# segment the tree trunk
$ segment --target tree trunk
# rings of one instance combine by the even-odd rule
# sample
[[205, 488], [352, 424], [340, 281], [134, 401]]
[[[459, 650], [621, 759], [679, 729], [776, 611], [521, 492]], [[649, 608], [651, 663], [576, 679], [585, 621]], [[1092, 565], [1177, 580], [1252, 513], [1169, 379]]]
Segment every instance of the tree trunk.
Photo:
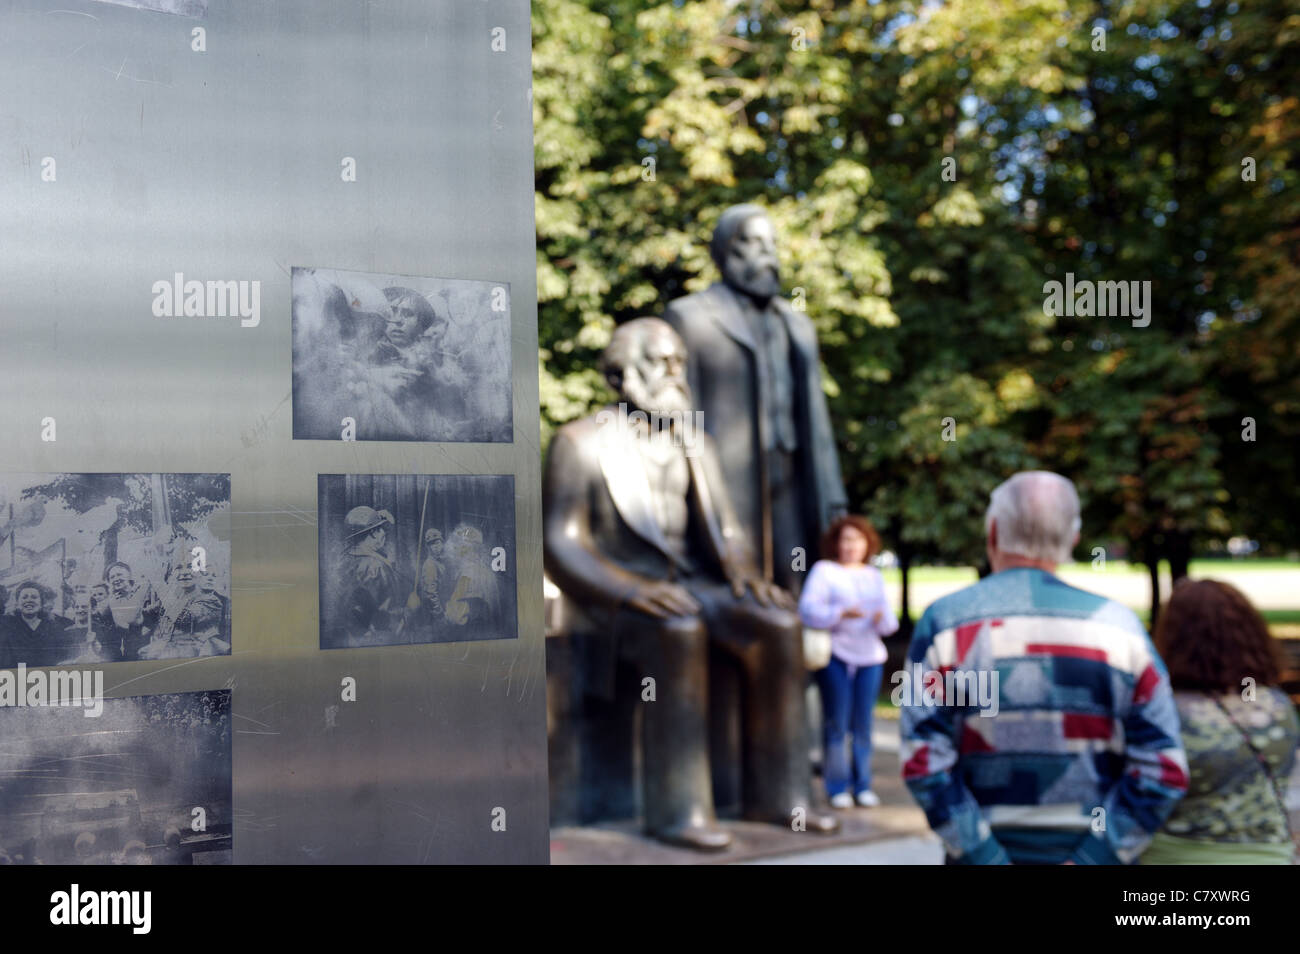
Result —
[[1190, 537], [1186, 534], [1172, 535], [1169, 544], [1169, 552], [1168, 556], [1171, 568], [1171, 586], [1176, 584], [1188, 575], [1191, 552]]
[[1149, 556], [1146, 562], [1150, 578], [1151, 588], [1151, 599], [1149, 629], [1154, 632], [1160, 608], [1159, 553], [1157, 552]]
[[909, 574], [912, 561], [912, 555], [909, 549], [899, 547], [898, 556], [901, 579], [901, 602], [899, 618], [900, 622], [900, 635], [909, 638], [913, 629], [913, 620], [910, 610]]

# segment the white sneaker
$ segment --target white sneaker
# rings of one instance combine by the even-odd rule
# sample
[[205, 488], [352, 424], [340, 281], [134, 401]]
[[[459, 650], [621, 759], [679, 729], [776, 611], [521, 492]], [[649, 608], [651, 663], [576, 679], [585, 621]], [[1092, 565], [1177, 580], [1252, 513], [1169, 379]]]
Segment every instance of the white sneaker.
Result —
[[856, 800], [858, 805], [864, 807], [878, 807], [881, 803], [879, 798], [873, 791], [868, 790], [857, 793]]
[[852, 808], [854, 804], [853, 796], [847, 792], [843, 792], [835, 795], [830, 798], [830, 802], [831, 806], [837, 809], [845, 809]]

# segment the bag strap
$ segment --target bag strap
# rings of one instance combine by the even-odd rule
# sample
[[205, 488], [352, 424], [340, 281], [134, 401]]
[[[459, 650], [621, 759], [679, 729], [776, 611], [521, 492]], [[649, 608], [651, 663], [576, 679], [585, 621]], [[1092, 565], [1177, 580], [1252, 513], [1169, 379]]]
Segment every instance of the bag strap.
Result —
[[1240, 724], [1219, 697], [1206, 691], [1206, 694], [1216, 705], [1242, 737], [1260, 768], [1268, 779], [1269, 786], [1281, 812], [1288, 840], [1294, 843], [1294, 834], [1292, 830], [1289, 814], [1278, 778], [1274, 773], [1265, 756], [1252, 742], [1249, 734]]

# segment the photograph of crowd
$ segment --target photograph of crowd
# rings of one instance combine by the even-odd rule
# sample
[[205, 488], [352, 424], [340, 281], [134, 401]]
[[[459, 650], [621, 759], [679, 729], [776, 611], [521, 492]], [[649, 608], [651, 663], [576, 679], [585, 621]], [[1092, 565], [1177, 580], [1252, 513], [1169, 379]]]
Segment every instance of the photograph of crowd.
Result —
[[295, 267], [292, 274], [293, 374], [293, 433], [294, 439], [459, 442], [510, 442], [512, 434], [509, 287], [503, 283], [421, 278]]
[[0, 668], [47, 666], [224, 655], [231, 651], [230, 552], [230, 478], [228, 474], [101, 474], [0, 475]]
[[321, 637], [321, 649], [510, 638], [517, 636], [514, 510], [514, 478], [510, 476], [320, 475], [318, 487]]
[[232, 853], [231, 691], [223, 690], [108, 699], [99, 718], [87, 719], [78, 707], [0, 707], [0, 733], [6, 741], [0, 753], [0, 864], [230, 864]]

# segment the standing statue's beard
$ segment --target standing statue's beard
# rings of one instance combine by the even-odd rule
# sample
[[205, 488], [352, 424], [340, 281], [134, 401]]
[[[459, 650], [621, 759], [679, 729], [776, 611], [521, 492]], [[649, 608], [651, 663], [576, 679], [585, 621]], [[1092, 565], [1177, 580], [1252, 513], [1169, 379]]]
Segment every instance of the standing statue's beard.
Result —
[[663, 379], [653, 390], [643, 382], [638, 374], [633, 373], [626, 376], [623, 389], [623, 395], [628, 402], [636, 408], [650, 414], [666, 417], [674, 413], [686, 415], [691, 409], [691, 398], [689, 386], [683, 379]]
[[728, 258], [724, 268], [724, 278], [727, 284], [757, 299], [767, 300], [781, 293], [779, 265], [774, 259], [765, 256], [758, 259], [750, 260], [734, 255]]

